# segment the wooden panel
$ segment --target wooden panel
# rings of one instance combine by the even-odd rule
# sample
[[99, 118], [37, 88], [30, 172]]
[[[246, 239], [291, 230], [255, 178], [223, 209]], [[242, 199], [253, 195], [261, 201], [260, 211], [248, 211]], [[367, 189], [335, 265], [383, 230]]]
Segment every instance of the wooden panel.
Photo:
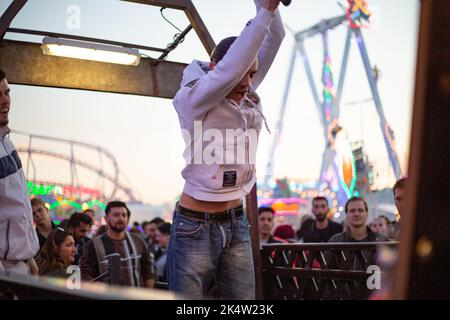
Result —
[[408, 186], [406, 192], [406, 213], [402, 218], [400, 241], [400, 253], [395, 275], [394, 299], [448, 299], [450, 295], [450, 227], [448, 195], [450, 188], [450, 146], [448, 142], [450, 115], [450, 19], [450, 2], [446, 0], [422, 0], [415, 94], [412, 127]]

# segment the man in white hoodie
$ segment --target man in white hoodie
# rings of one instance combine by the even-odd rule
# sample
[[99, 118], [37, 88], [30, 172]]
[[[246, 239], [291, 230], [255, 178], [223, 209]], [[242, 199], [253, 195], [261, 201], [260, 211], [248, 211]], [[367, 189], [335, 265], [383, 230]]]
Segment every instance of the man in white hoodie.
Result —
[[28, 274], [32, 270], [36, 274], [36, 265], [33, 258], [39, 250], [39, 244], [36, 232], [33, 226], [33, 222], [31, 204], [28, 195], [27, 183], [18, 154], [8, 136], [9, 131], [8, 124], [9, 120], [8, 116], [10, 108], [10, 89], [4, 72], [0, 69], [0, 138], [1, 142], [0, 151], [0, 271], [6, 271], [23, 274]]
[[178, 115], [186, 147], [184, 154], [186, 165], [182, 172], [185, 183], [183, 191], [174, 213], [172, 231], [170, 237], [167, 266], [168, 270], [169, 289], [183, 294], [192, 299], [214, 298], [239, 299], [255, 299], [255, 284], [249, 227], [248, 221], [241, 201], [256, 183], [255, 158], [258, 138], [264, 119], [259, 98], [255, 91], [266, 75], [277, 53], [285, 34], [278, 8], [279, 0], [255, 0], [257, 14], [246, 26], [239, 36], [223, 39], [213, 51], [210, 62], [193, 61], [184, 71], [181, 87], [174, 99], [173, 103]]

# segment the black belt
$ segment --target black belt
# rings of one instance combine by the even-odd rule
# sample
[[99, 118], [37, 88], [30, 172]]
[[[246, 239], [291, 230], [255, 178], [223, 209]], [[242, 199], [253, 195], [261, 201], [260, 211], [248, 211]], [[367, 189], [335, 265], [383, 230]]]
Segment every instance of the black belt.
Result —
[[212, 222], [216, 222], [231, 221], [232, 219], [232, 214], [234, 210], [234, 213], [236, 218], [244, 214], [243, 204], [238, 207], [220, 212], [213, 213], [196, 211], [182, 207], [181, 205], [177, 204], [177, 212], [185, 216], [201, 220], [205, 220], [205, 214], [209, 216], [209, 218]]

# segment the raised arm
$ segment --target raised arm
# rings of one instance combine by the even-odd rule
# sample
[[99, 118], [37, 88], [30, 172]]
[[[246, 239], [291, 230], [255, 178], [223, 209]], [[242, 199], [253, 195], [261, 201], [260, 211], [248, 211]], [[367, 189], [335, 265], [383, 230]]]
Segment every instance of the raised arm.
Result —
[[258, 55], [259, 63], [259, 67], [258, 71], [255, 75], [252, 86], [255, 91], [265, 77], [271, 66], [280, 47], [285, 35], [285, 31], [278, 8], [278, 4], [274, 3], [269, 0], [254, 0], [256, 7], [257, 11], [264, 7], [269, 10], [275, 8], [272, 10], [274, 17], [269, 27], [269, 31], [265, 39], [262, 47]]
[[[230, 91], [239, 83], [257, 57], [262, 46], [267, 33], [268, 27], [273, 18], [273, 12], [263, 7], [257, 14], [255, 18], [250, 21], [230, 48], [222, 60], [211, 71], [199, 78], [195, 84], [183, 86], [174, 98], [174, 104], [178, 111], [183, 117], [196, 120], [200, 119], [221, 100], [225, 98]], [[267, 0], [271, 3], [278, 3], [280, 0]]]

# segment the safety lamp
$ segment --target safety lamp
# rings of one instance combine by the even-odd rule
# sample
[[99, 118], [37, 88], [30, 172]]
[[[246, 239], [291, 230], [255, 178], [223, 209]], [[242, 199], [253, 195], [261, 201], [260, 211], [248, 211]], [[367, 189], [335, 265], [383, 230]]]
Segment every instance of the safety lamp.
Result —
[[138, 49], [115, 46], [96, 43], [49, 37], [45, 37], [41, 46], [44, 54], [48, 55], [64, 57], [102, 62], [136, 66], [140, 61], [140, 55]]

